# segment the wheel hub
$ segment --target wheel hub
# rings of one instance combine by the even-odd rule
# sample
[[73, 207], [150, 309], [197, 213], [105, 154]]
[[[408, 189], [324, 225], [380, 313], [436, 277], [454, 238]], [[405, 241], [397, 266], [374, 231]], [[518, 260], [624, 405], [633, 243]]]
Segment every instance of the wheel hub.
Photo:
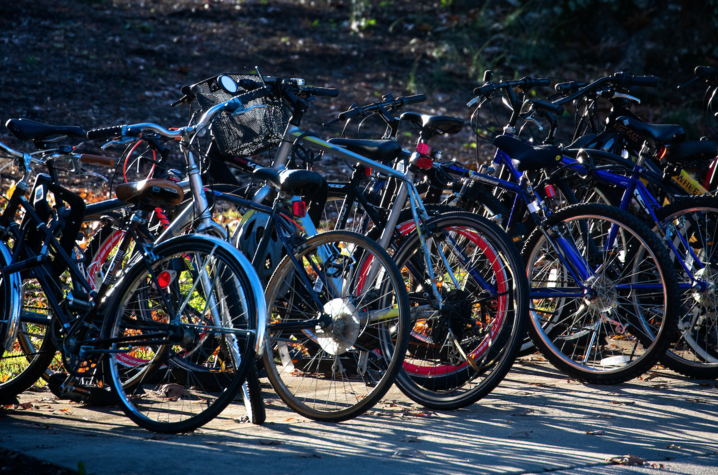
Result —
[[703, 289], [702, 289], [693, 293], [693, 296], [698, 303], [704, 308], [709, 309], [715, 309], [718, 305], [718, 270], [710, 265], [708, 265], [695, 273], [695, 278], [704, 282]]
[[590, 295], [584, 299], [586, 303], [589, 307], [597, 312], [604, 313], [617, 308], [618, 306], [617, 293], [615, 287], [615, 283], [603, 274], [597, 277], [591, 277], [587, 282], [590, 289]]
[[328, 353], [332, 355], [339, 355], [344, 353], [352, 347], [358, 338], [360, 331], [360, 323], [356, 307], [346, 299], [336, 298], [325, 304], [323, 309], [325, 314], [329, 316], [332, 320], [332, 324], [323, 329], [316, 330], [317, 341], [322, 348]]

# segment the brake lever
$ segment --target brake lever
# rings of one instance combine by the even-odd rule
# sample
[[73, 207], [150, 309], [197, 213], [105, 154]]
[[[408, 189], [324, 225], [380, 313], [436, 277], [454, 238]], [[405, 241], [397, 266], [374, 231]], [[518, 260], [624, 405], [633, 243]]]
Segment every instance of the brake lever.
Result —
[[526, 117], [522, 117], [522, 119], [526, 121], [530, 121], [534, 123], [538, 126], [539, 130], [539, 131], [543, 131], [544, 129], [540, 123], [533, 117], [533, 111], [531, 114]]
[[681, 90], [691, 85], [699, 79], [699, 77], [697, 76], [695, 77], [683, 84], [678, 86], [677, 89]]
[[121, 145], [138, 140], [140, 140], [140, 137], [131, 137], [127, 136], [125, 137], [121, 137], [118, 139], [110, 141], [101, 146], [101, 149], [105, 149], [110, 146], [116, 144]]
[[81, 175], [83, 174], [87, 175], [94, 176], [101, 179], [106, 183], [109, 181], [106, 177], [95, 172], [84, 169], [80, 161], [80, 156], [74, 155], [70, 157], [73, 168], [71, 172], [77, 175]]
[[339, 118], [336, 118], [332, 120], [331, 121], [322, 123], [322, 126], [326, 128], [327, 127], [340, 120]]

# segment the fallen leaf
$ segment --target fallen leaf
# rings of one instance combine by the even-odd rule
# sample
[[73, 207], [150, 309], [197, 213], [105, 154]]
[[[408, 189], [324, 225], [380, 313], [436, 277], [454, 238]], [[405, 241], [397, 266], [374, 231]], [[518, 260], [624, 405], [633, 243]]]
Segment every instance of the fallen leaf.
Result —
[[29, 403], [25, 403], [17, 405], [17, 409], [25, 410], [32, 409], [34, 406], [32, 402], [27, 402]]
[[610, 415], [601, 414], [601, 415], [596, 416], [601, 419], [611, 419], [614, 417]]
[[661, 469], [665, 469], [665, 465], [661, 463], [657, 463], [656, 462], [652, 463], [653, 468]]
[[426, 454], [420, 450], [406, 449], [399, 449], [392, 455], [395, 457], [418, 458], [426, 458]]
[[590, 435], [594, 435], [596, 436], [605, 435], [605, 431], [603, 430], [596, 430], [594, 431], [589, 431], [585, 434]]
[[521, 439], [523, 438], [528, 439], [529, 437], [529, 433], [533, 432], [531, 431], [524, 431], [520, 432], [516, 432], [509, 435], [508, 438], [515, 439]]
[[677, 450], [681, 448], [681, 447], [674, 444], [671, 444], [665, 447], [668, 449], [670, 449]]
[[297, 421], [297, 422], [301, 420], [295, 418], [291, 418], [291, 417], [286, 419], [285, 418], [284, 422], [292, 422]]
[[645, 381], [648, 381], [655, 378], [659, 376], [657, 373], [650, 373], [649, 375], [644, 378], [641, 378]]
[[238, 418], [234, 418], [233, 421], [237, 423], [246, 423], [250, 422], [249, 417], [246, 415], [245, 415]]
[[635, 456], [628, 454], [630, 455], [613, 457], [604, 460], [608, 463], [616, 465], [643, 465], [647, 462], [645, 460], [639, 457]]
[[622, 405], [633, 405], [637, 403], [634, 401], [610, 401], [611, 404]]
[[693, 403], [704, 404], [710, 402], [706, 400], [699, 398], [687, 398], [686, 401]]
[[261, 445], [270, 446], [275, 446], [280, 445], [284, 442], [277, 440], [259, 440], [259, 444]]
[[521, 416], [527, 416], [527, 415], [535, 413], [535, 410], [531, 409], [524, 409], [520, 411], [515, 412], [517, 413], [512, 414], [512, 416], [520, 417]]

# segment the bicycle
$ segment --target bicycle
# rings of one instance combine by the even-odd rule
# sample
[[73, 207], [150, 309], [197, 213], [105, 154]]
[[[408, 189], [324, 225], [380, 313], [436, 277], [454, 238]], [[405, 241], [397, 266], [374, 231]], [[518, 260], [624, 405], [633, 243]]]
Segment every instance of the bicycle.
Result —
[[[74, 240], [86, 208], [81, 198], [56, 184], [55, 160], [64, 156], [82, 160], [69, 150], [51, 155], [43, 162], [3, 146], [3, 151], [19, 160], [25, 173], [0, 221], [12, 234], [5, 237], [14, 239], [14, 263], [3, 269], [3, 276], [30, 270], [39, 282], [52, 309], [51, 324], [46, 326], [45, 343], [59, 347], [67, 371], [77, 378], [86, 377], [101, 364], [122, 409], [138, 425], [158, 432], [185, 432], [206, 423], [231, 402], [242, 383], [253, 353], [262, 347], [266, 309], [257, 277], [246, 258], [224, 242], [208, 236], [181, 236], [155, 246], [146, 227], [146, 215], [153, 205], [176, 205], [182, 198], [182, 189], [172, 182], [152, 180], [138, 186], [127, 185], [118, 189], [118, 197], [135, 205], [133, 213], [119, 224], [126, 234], [98, 291], [92, 289], [77, 264], [80, 253], [74, 249]], [[41, 365], [29, 364], [28, 369], [0, 387], [4, 396], [21, 391], [45, 370]], [[44, 163], [51, 175], [39, 175], [33, 191], [34, 207], [24, 196], [33, 163]], [[125, 269], [119, 286], [113, 287], [130, 241], [134, 241], [140, 250]], [[111, 308], [127, 307], [131, 298], [140, 294], [145, 297], [129, 307], [142, 314], [142, 322], [135, 313], [128, 319]], [[68, 215], [62, 203], [54, 213], [46, 202], [46, 189], [72, 206]], [[144, 364], [126, 369], [118, 355], [144, 355]], [[72, 290], [65, 295], [58, 279], [65, 268], [69, 273]], [[185, 128], [169, 134], [186, 140], [197, 129]], [[199, 378], [209, 378], [216, 385], [208, 390], [193, 384]], [[24, 222], [19, 226], [11, 220], [21, 206], [25, 211]], [[152, 409], [155, 401], [165, 404], [169, 413], [160, 416]], [[230, 110], [228, 106], [217, 108], [203, 118], [205, 126], [219, 112]], [[97, 315], [105, 297], [109, 295], [107, 319]], [[191, 404], [171, 404], [185, 400], [201, 401], [202, 407], [193, 408]], [[216, 340], [216, 352], [205, 353], [207, 341]], [[168, 299], [168, 292], [184, 300], [173, 302]], [[37, 232], [43, 240], [26, 239]], [[234, 112], [241, 107], [241, 102], [234, 101]], [[60, 241], [55, 236], [56, 230], [62, 230]], [[130, 397], [139, 393], [145, 394], [145, 398]]]
[[[533, 342], [550, 362], [566, 373], [580, 380], [603, 384], [627, 381], [649, 369], [665, 350], [674, 334], [679, 305], [677, 280], [666, 250], [646, 225], [624, 211], [601, 205], [574, 205], [554, 213], [532, 186], [529, 173], [556, 166], [561, 157], [560, 150], [554, 146], [535, 147], [512, 137], [521, 112], [521, 104], [512, 89], [547, 84], [548, 80], [531, 78], [493, 83], [489, 72], [484, 85], [474, 90], [476, 97], [469, 105], [482, 104], [496, 94], [505, 95], [512, 107], [512, 116], [503, 133], [494, 140], [497, 149], [494, 161], [508, 176], [508, 180], [467, 169], [467, 180], [479, 181], [515, 196], [513, 209], [506, 225], [510, 229], [513, 220], [522, 219], [524, 206], [535, 226], [525, 243], [522, 253], [532, 289], [529, 333]], [[536, 108], [551, 113], [561, 113], [560, 105], [532, 99], [527, 102]], [[663, 313], [654, 313], [657, 308], [663, 309]]]

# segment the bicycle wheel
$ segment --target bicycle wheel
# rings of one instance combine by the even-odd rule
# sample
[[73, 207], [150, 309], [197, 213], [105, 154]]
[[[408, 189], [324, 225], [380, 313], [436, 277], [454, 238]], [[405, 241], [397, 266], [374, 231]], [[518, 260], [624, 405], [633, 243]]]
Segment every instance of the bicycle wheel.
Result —
[[[682, 292], [681, 297], [685, 312], [678, 324], [678, 338], [671, 345], [669, 350], [660, 361], [669, 368], [688, 377], [703, 379], [714, 379], [718, 377], [718, 259], [716, 238], [718, 231], [718, 199], [714, 197], [700, 196], [691, 198], [683, 198], [657, 211], [656, 216], [668, 232], [666, 238], [672, 242], [678, 254], [671, 252], [671, 257], [674, 261]], [[691, 275], [701, 282], [694, 286]], [[689, 275], [684, 266], [692, 273]]]
[[409, 290], [413, 315], [411, 338], [402, 371], [397, 379], [397, 386], [412, 400], [433, 409], [454, 409], [467, 406], [486, 396], [501, 382], [512, 366], [525, 334], [525, 325], [528, 315], [528, 286], [518, 249], [503, 231], [495, 224], [474, 214], [463, 212], [450, 212], [427, 221], [426, 243], [433, 272], [442, 300], [441, 310], [431, 307], [431, 275], [428, 270], [426, 255], [417, 233], [401, 225], [408, 233], [401, 247], [394, 255]]
[[[125, 233], [111, 225], [104, 225], [91, 238], [85, 250], [85, 258], [88, 280], [93, 288], [98, 288], [104, 277], [104, 273], [112, 260], [114, 254]], [[232, 198], [242, 191], [235, 185], [215, 185], [211, 189], [221, 192], [221, 196], [211, 195], [212, 203], [213, 219], [225, 226], [231, 234], [236, 228], [242, 216], [242, 210], [232, 203]], [[261, 387], [255, 371], [253, 376], [249, 373], [246, 381], [242, 386], [243, 401], [250, 421], [255, 424], [262, 424], [266, 419], [266, 411], [261, 396]], [[161, 233], [165, 227], [158, 225], [157, 232]], [[133, 363], [129, 360], [124, 363], [128, 365]], [[91, 397], [89, 401], [95, 403]], [[212, 344], [208, 339], [207, 344]]]
[[254, 364], [255, 339], [260, 337], [266, 311], [259, 282], [248, 261], [225, 242], [207, 236], [185, 235], [167, 241], [152, 250], [156, 257], [151, 263], [142, 260], [127, 270], [108, 311], [102, 330], [102, 338], [120, 339], [109, 346], [104, 368], [105, 374], [121, 408], [137, 424], [151, 431], [173, 433], [192, 431], [217, 415], [233, 400], [240, 390], [250, 365]]
[[[288, 325], [327, 316], [331, 317], [331, 324], [323, 329], [281, 330], [268, 330], [266, 349], [263, 356], [264, 366], [274, 389], [289, 407], [304, 416], [315, 420], [336, 422], [356, 417], [371, 408], [388, 391], [400, 369], [407, 346], [410, 321], [408, 297], [398, 269], [387, 253], [374, 242], [358, 234], [345, 231], [331, 231], [312, 237], [295, 249], [293, 259], [288, 256], [282, 260], [267, 286], [266, 297], [272, 323]], [[308, 288], [303, 278], [312, 286]]]
[[[536, 229], [527, 241], [523, 253], [531, 290], [531, 303], [529, 333], [535, 345], [552, 364], [571, 377], [587, 382], [599, 384], [615, 384], [635, 378], [649, 369], [665, 351], [674, 334], [680, 310], [678, 283], [665, 246], [647, 226], [625, 211], [599, 204], [570, 206], [548, 218], [542, 229]], [[608, 246], [609, 237], [614, 235], [613, 244]]]
[[48, 379], [53, 372], [60, 368], [62, 364], [51, 336], [51, 325], [52, 311], [43, 290], [35, 278], [27, 277], [22, 282], [22, 308], [20, 316], [20, 326], [11, 351], [3, 351], [0, 347], [0, 399], [9, 399], [26, 390], [42, 378]]

